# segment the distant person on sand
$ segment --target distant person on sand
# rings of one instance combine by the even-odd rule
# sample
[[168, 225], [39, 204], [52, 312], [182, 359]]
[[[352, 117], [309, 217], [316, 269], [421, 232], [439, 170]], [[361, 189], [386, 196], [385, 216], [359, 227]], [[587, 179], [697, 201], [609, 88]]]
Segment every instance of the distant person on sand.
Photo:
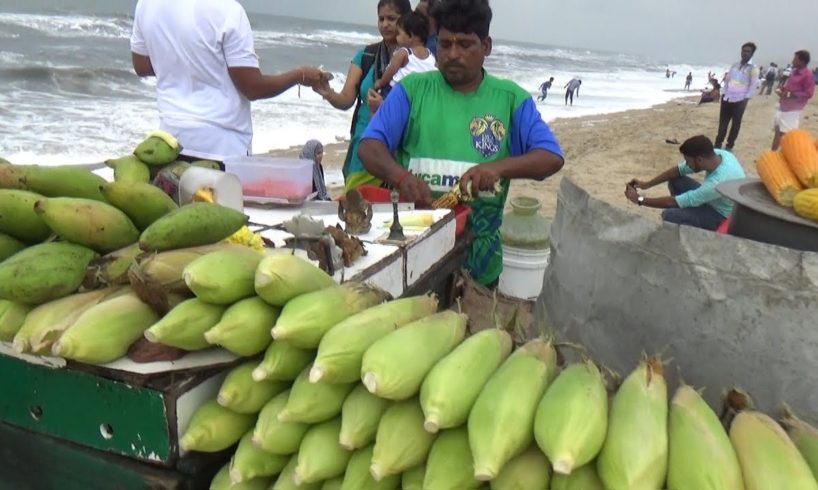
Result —
[[813, 97], [815, 90], [815, 81], [813, 73], [809, 70], [808, 65], [810, 61], [810, 53], [805, 50], [799, 50], [794, 55], [792, 65], [793, 69], [783, 88], [779, 92], [779, 107], [776, 113], [774, 125], [775, 133], [771, 149], [778, 150], [780, 140], [784, 133], [799, 127], [801, 113], [809, 100]]
[[767, 69], [764, 75], [764, 80], [762, 84], [760, 90], [758, 94], [771, 95], [775, 82], [777, 75], [777, 64], [773, 62]]
[[542, 84], [539, 88], [541, 90], [541, 94], [537, 99], [537, 101], [544, 101], [547, 97], [547, 93], [549, 89], [551, 89], [554, 79], [554, 77], [550, 77], [550, 79]]
[[693, 77], [692, 76], [692, 72], [689, 72], [687, 76], [686, 77], [684, 88], [685, 91], [689, 91], [692, 81]]
[[[687, 225], [714, 231], [732, 212], [734, 204], [731, 200], [724, 197], [716, 190], [717, 185], [726, 181], [745, 178], [744, 170], [735, 156], [730, 152], [715, 148], [707, 137], [700, 135], [687, 139], [679, 148], [684, 158], [682, 162], [648, 181], [633, 179], [626, 185], [625, 197], [636, 205], [662, 209], [662, 220], [681, 225]], [[638, 189], [648, 189], [667, 181], [671, 196], [649, 198], [639, 194]], [[686, 175], [706, 171], [705, 178], [701, 184]]]
[[668, 69], [666, 69], [666, 78], [670, 79], [671, 75], [671, 71], [668, 67]]
[[702, 94], [700, 99], [699, 104], [710, 102], [713, 102], [720, 99], [720, 91], [721, 87], [717, 79], [713, 78], [710, 78], [710, 89], [702, 90]]
[[378, 91], [387, 86], [391, 87], [410, 74], [437, 70], [435, 57], [426, 46], [428, 34], [428, 22], [425, 17], [418, 13], [412, 12], [401, 17], [397, 24], [398, 31], [397, 40], [399, 47], [394, 53], [390, 62], [383, 74], [373, 85], [373, 90]]
[[415, 8], [415, 12], [419, 13], [425, 17], [429, 24], [429, 33], [426, 46], [432, 53], [436, 57], [437, 49], [438, 31], [436, 22], [431, 14], [432, 10], [436, 7], [437, 0], [419, 0], [419, 1]]
[[572, 107], [575, 93], [578, 98], [579, 96], [579, 89], [582, 83], [581, 79], [578, 77], [574, 77], [563, 87], [566, 88], [565, 101], [565, 105], [568, 105], [570, 99], [570, 104]]
[[299, 159], [314, 161], [313, 172], [313, 190], [316, 194], [316, 200], [329, 201], [331, 198], [327, 190], [325, 182], [325, 175], [322, 163], [324, 154], [324, 149], [322, 143], [315, 139], [307, 141], [299, 155]]
[[[723, 95], [720, 110], [718, 132], [714, 143], [716, 148], [721, 148], [726, 136], [727, 140], [725, 150], [732, 151], [740, 130], [742, 120], [748, 101], [755, 93], [759, 81], [758, 70], [752, 62], [752, 58], [756, 50], [756, 44], [749, 42], [743, 45], [741, 49], [741, 60], [732, 66], [725, 77]], [[728, 126], [730, 127], [729, 135], [727, 134]]]
[[193, 159], [209, 159], [222, 163], [227, 157], [245, 156], [250, 153], [252, 140], [251, 101], [274, 97], [297, 85], [315, 86], [330, 77], [316, 67], [300, 67], [278, 75], [262, 75], [254, 48], [250, 23], [242, 6], [236, 0], [141, 0], [136, 4], [130, 45], [134, 70], [139, 77], [155, 76], [160, 128], [174, 135], [183, 147], [183, 156]]

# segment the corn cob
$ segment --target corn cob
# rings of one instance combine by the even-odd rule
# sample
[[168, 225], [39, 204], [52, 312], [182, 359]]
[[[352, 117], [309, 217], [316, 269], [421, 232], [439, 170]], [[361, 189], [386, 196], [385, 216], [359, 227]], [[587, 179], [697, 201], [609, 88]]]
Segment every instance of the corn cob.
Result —
[[229, 305], [255, 294], [254, 285], [254, 279], [257, 267], [264, 256], [251, 248], [243, 247], [234, 247], [230, 249], [216, 251], [195, 260], [185, 267], [183, 274], [185, 282], [191, 291], [200, 299], [212, 304]]
[[325, 480], [319, 490], [341, 490], [344, 478], [343, 476], [342, 476], [331, 479]]
[[[605, 490], [605, 488], [600, 480], [596, 470], [596, 464], [592, 462], [575, 470], [569, 475], [554, 474], [551, 480], [551, 490]], [[504, 490], [499, 488], [494, 490]]]
[[273, 341], [268, 347], [262, 361], [253, 372], [253, 380], [260, 381], [265, 379], [276, 380], [291, 381], [296, 379], [301, 372], [311, 363], [314, 357], [314, 351], [296, 348], [284, 341]]
[[434, 489], [450, 489], [467, 490], [476, 489], [481, 485], [474, 477], [473, 467], [474, 463], [469, 445], [468, 432], [465, 425], [455, 429], [445, 430], [440, 433], [432, 445], [427, 460], [423, 488]]
[[272, 340], [269, 333], [279, 314], [279, 310], [275, 307], [269, 305], [259, 298], [255, 296], [237, 302], [226, 309], [219, 322], [204, 333], [205, 340], [212, 345], [219, 345], [236, 355], [248, 357], [256, 354], [267, 348]]
[[278, 394], [264, 406], [259, 414], [253, 434], [252, 441], [255, 446], [271, 454], [287, 456], [296, 453], [307, 430], [309, 425], [292, 422], [281, 422], [278, 418], [279, 413], [284, 410], [290, 394], [289, 390]]
[[423, 318], [399, 329], [376, 341], [366, 352], [362, 360], [361, 375], [364, 384], [370, 392], [380, 397], [395, 400], [405, 400], [417, 394], [425, 377], [435, 364], [461, 342], [464, 336], [467, 319], [465, 315], [449, 310]]
[[194, 298], [185, 301], [174, 308], [165, 316], [145, 331], [145, 337], [148, 341], [190, 351], [205, 349], [210, 346], [203, 334], [214, 327], [220, 320], [227, 307], [209, 304]]
[[266, 381], [257, 382], [252, 379], [251, 372], [255, 366], [255, 362], [247, 362], [232, 369], [225, 378], [218, 393], [217, 400], [220, 405], [237, 413], [252, 414], [260, 412], [264, 405], [274, 397], [288, 388], [288, 384], [280, 381]]
[[313, 426], [306, 433], [299, 449], [296, 469], [294, 478], [297, 485], [317, 482], [343, 475], [353, 453], [341, 447], [338, 443], [338, 438], [341, 426], [340, 418], [336, 418]]
[[812, 471], [813, 475], [818, 479], [818, 430], [814, 427], [800, 419], [791, 412], [789, 408], [785, 408], [784, 416], [781, 421], [784, 426], [787, 430], [790, 437], [793, 442], [799, 450]]
[[320, 343], [314, 364], [310, 372], [310, 380], [314, 382], [321, 381], [332, 383], [346, 383], [360, 380], [362, 358], [367, 349], [376, 341], [398, 328], [432, 314], [437, 310], [437, 299], [433, 296], [418, 296], [399, 299], [369, 308], [346, 319], [335, 325], [325, 334]]
[[656, 359], [649, 359], [642, 362], [625, 380], [615, 395], [610, 411], [608, 430], [604, 444], [597, 460], [597, 471], [606, 488], [613, 490], [625, 490], [639, 488], [661, 489], [666, 479], [668, 455], [667, 422], [668, 406], [666, 385], [664, 380], [662, 362]]
[[325, 288], [336, 285], [335, 281], [325, 272], [308, 261], [291, 254], [278, 253], [269, 255], [261, 261], [257, 268], [254, 283], [256, 292], [260, 297], [273, 306], [283, 306], [293, 298]]
[[370, 473], [377, 482], [392, 475], [396, 475], [425, 462], [436, 436], [425, 431], [423, 427], [423, 414], [417, 398], [392, 404], [386, 411], [380, 421], [377, 432], [370, 468]]
[[608, 397], [604, 381], [598, 369], [593, 363], [589, 361], [569, 366], [559, 375], [547, 390], [538, 407], [534, 427], [534, 433], [538, 445], [550, 460], [556, 473], [570, 474], [573, 469], [586, 464], [595, 458], [602, 446], [606, 436], [608, 417]]
[[215, 400], [208, 400], [195, 411], [183, 436], [180, 440], [180, 447], [186, 451], [216, 452], [221, 451], [237, 443], [252, 426], [256, 419], [256, 415], [239, 414], [220, 406]]
[[469, 439], [475, 462], [475, 478], [481, 481], [487, 481], [496, 477], [507, 462], [530, 446], [533, 441], [533, 427], [537, 406], [556, 372], [556, 353], [550, 341], [536, 340], [529, 342], [509, 356], [496, 372], [491, 376], [475, 402], [468, 419]]
[[295, 483], [295, 471], [297, 464], [297, 454], [291, 457], [290, 461], [280, 474], [271, 488], [273, 490], [320, 490], [322, 486], [322, 482], [308, 483], [302, 482], [301, 486]]
[[771, 489], [816, 490], [818, 485], [807, 463], [787, 434], [774, 420], [762, 413], [751, 411], [743, 411], [736, 416], [730, 427], [730, 439], [736, 451], [741, 467], [746, 489]]
[[31, 306], [0, 299], [0, 341], [10, 342], [23, 326], [26, 317], [31, 310]]
[[347, 397], [344, 401], [342, 408], [342, 425], [339, 440], [340, 445], [348, 450], [360, 449], [374, 442], [379, 422], [384, 413], [390, 405], [389, 401], [378, 397], [370, 393], [362, 384], [358, 384]]
[[[491, 482], [491, 490], [548, 490], [551, 476], [549, 461], [536, 445], [532, 445], [522, 453], [509, 461]], [[593, 490], [589, 488], [583, 490]]]
[[325, 421], [339, 415], [345, 399], [354, 386], [353, 384], [338, 384], [310, 383], [308, 379], [309, 368], [305, 368], [294, 382], [285, 409], [279, 413], [278, 420], [285, 422], [297, 422], [313, 424]]
[[229, 473], [229, 464], [225, 464], [214, 477], [210, 484], [209, 490], [267, 490], [272, 482], [272, 478], [257, 478], [236, 484], [231, 481]]
[[785, 133], [781, 140], [781, 150], [790, 168], [804, 187], [809, 188], [813, 188], [818, 187], [818, 151], [815, 146], [809, 133], [802, 129], [795, 129]]
[[793, 203], [794, 210], [798, 215], [807, 219], [818, 221], [818, 189], [807, 189], [796, 194]]
[[667, 486], [670, 490], [700, 489], [705, 490], [741, 490], [745, 488], [738, 460], [728, 437], [718, 417], [702, 398], [697, 391], [688, 386], [681, 386], [676, 392], [671, 402], [669, 421], [669, 456]]
[[296, 347], [307, 349], [317, 348], [323, 335], [339, 322], [387, 299], [389, 294], [375, 287], [363, 283], [349, 282], [339, 286], [331, 287], [301, 295], [289, 301], [283, 308], [281, 314], [271, 332], [274, 339], [286, 341]]
[[420, 400], [425, 416], [424, 428], [434, 434], [437, 430], [457, 427], [466, 422], [471, 409], [488, 379], [509, 355], [512, 348], [512, 340], [510, 334], [498, 329], [486, 329], [467, 339], [433, 367], [424, 380], [420, 392]]
[[374, 480], [369, 471], [370, 463], [375, 446], [370, 446], [358, 450], [353, 453], [347, 466], [340, 488], [340, 490], [394, 490], [400, 487], [401, 475], [394, 475], [383, 479], [379, 482]]
[[252, 435], [253, 431], [251, 428], [241, 439], [235, 453], [231, 459], [229, 466], [229, 476], [230, 480], [233, 484], [244, 483], [248, 483], [254, 479], [274, 476], [281, 472], [288, 462], [290, 458], [286, 456], [273, 455], [255, 447], [252, 443]]
[[401, 484], [400, 488], [403, 490], [423, 490], [423, 482], [425, 477], [426, 467], [425, 463], [405, 471], [404, 471], [401, 478]]
[[781, 206], [792, 207], [794, 196], [804, 188], [795, 175], [789, 167], [781, 152], [766, 151], [759, 158], [757, 162], [757, 170], [762, 181], [770, 194]]

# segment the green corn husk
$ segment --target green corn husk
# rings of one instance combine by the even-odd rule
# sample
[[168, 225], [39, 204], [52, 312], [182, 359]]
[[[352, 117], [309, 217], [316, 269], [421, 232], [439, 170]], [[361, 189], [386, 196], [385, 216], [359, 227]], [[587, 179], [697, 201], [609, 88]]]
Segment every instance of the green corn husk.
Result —
[[597, 460], [597, 473], [608, 490], [652, 489], [662, 489], [667, 476], [668, 452], [667, 421], [668, 415], [667, 391], [661, 360], [649, 359], [642, 362], [624, 381], [617, 392], [611, 405], [606, 439]]
[[386, 411], [380, 421], [376, 437], [370, 468], [370, 473], [376, 481], [380, 481], [389, 476], [399, 474], [408, 469], [424, 463], [427, 457], [436, 436], [425, 431], [423, 427], [423, 412], [417, 399], [411, 399], [392, 404]]
[[255, 296], [254, 281], [257, 266], [265, 256], [250, 247], [242, 247], [212, 252], [197, 259], [184, 267], [183, 276], [186, 284], [197, 298], [212, 304], [229, 305], [248, 297]]
[[253, 425], [256, 419], [256, 415], [238, 414], [220, 406], [215, 400], [209, 400], [195, 411], [183, 436], [179, 442], [182, 449], [186, 451], [217, 452], [224, 450], [237, 443], [242, 437]]
[[315, 356], [315, 352], [310, 350], [299, 349], [284, 341], [273, 341], [267, 348], [264, 357], [262, 361], [253, 372], [253, 379], [259, 381], [267, 379], [272, 380], [292, 381], [296, 379], [301, 372], [311, 363]]
[[551, 478], [551, 473], [548, 459], [536, 445], [532, 445], [524, 452], [510, 460], [503, 468], [496, 478], [492, 479], [490, 484], [492, 490], [548, 490]]
[[447, 310], [427, 317], [407, 325], [378, 340], [364, 354], [361, 370], [361, 377], [364, 384], [370, 392], [380, 397], [392, 400], [405, 400], [417, 394], [424, 379], [435, 365], [463, 340], [467, 321], [466, 315]]
[[529, 342], [512, 353], [488, 381], [478, 397], [468, 418], [469, 440], [475, 462], [475, 478], [481, 481], [487, 481], [496, 477], [504, 465], [515, 456], [521, 453], [533, 443], [533, 425], [538, 404], [556, 372], [556, 353], [550, 340], [537, 339]]
[[278, 417], [280, 421], [313, 424], [328, 420], [340, 414], [344, 400], [353, 388], [353, 384], [342, 385], [321, 383], [310, 383], [308, 379], [309, 367], [303, 370], [292, 386], [291, 393], [284, 410], [280, 412]]
[[298, 296], [285, 304], [272, 332], [273, 339], [284, 340], [296, 347], [307, 349], [317, 349], [323, 335], [335, 325], [353, 315], [382, 302], [389, 297], [387, 293], [375, 287], [362, 283], [349, 282], [339, 286], [331, 287]]
[[791, 439], [798, 449], [811, 469], [814, 476], [818, 479], [818, 429], [800, 419], [787, 407], [785, 406], [784, 415], [781, 421], [788, 433]]
[[340, 416], [336, 418], [313, 426], [306, 433], [299, 449], [298, 456], [298, 461], [295, 471], [295, 480], [297, 484], [317, 482], [337, 477], [342, 476], [353, 453], [341, 447], [338, 442], [341, 426]]
[[817, 490], [818, 485], [807, 463], [787, 434], [775, 421], [763, 413], [752, 411], [739, 412], [730, 426], [730, 438], [739, 460], [746, 488], [750, 489], [771, 490], [783, 489], [792, 490]]
[[591, 463], [576, 469], [569, 475], [554, 474], [551, 481], [551, 490], [606, 490], [597, 474], [595, 463]]
[[290, 422], [282, 422], [278, 420], [278, 415], [285, 407], [290, 394], [289, 390], [281, 393], [268, 402], [262, 409], [258, 416], [252, 439], [253, 445], [271, 454], [287, 456], [296, 453], [309, 426], [305, 424]]
[[590, 361], [577, 364], [573, 364], [560, 373], [548, 389], [539, 405], [535, 419], [534, 432], [537, 444], [551, 462], [556, 473], [570, 474], [573, 469], [586, 464], [594, 459], [601, 449], [606, 435], [608, 419], [608, 397], [604, 380], [597, 367]]
[[394, 475], [384, 478], [380, 481], [376, 481], [369, 472], [370, 464], [375, 446], [371, 445], [363, 449], [359, 449], [353, 453], [347, 466], [340, 490], [395, 490], [401, 487], [401, 475]]
[[400, 327], [435, 313], [438, 305], [437, 300], [434, 296], [418, 296], [399, 299], [369, 308], [342, 321], [331, 328], [324, 336], [319, 345], [317, 355], [310, 374], [310, 381], [315, 382], [346, 383], [359, 381], [362, 361], [365, 352], [375, 342]]
[[340, 445], [349, 450], [359, 449], [367, 446], [374, 442], [379, 422], [383, 414], [390, 405], [389, 401], [378, 397], [372, 394], [361, 384], [357, 384], [344, 401], [342, 408], [342, 426], [339, 438]]
[[510, 354], [513, 346], [512, 338], [507, 332], [497, 329], [488, 329], [479, 332], [467, 339], [433, 367], [423, 382], [420, 392], [420, 400], [425, 416], [425, 427], [427, 431], [434, 433], [441, 429], [458, 427], [466, 422], [470, 411], [484, 386], [490, 377]]
[[232, 458], [229, 464], [229, 475], [230, 481], [234, 484], [249, 482], [257, 479], [268, 478], [277, 475], [284, 469], [290, 458], [287, 456], [273, 455], [255, 447], [252, 443], [252, 437], [253, 431], [251, 428], [241, 439], [235, 453]]
[[219, 390], [217, 400], [220, 405], [237, 413], [250, 414], [256, 414], [275, 396], [284, 391], [289, 387], [288, 383], [279, 381], [265, 381], [257, 382], [252, 379], [251, 374], [255, 366], [255, 362], [247, 362], [234, 368], [228, 373]]
[[696, 390], [689, 386], [683, 385], [678, 388], [671, 402], [669, 418], [669, 455], [667, 485], [668, 490], [685, 490], [689, 489], [712, 490], [741, 490], [745, 488], [739, 463], [728, 436], [715, 412], [709, 407]]
[[321, 487], [321, 490], [341, 490], [344, 477], [339, 477], [324, 481]]
[[1, 299], [0, 300], [0, 341], [8, 342], [12, 341], [23, 325], [26, 317], [32, 309], [32, 306]]
[[218, 345], [239, 356], [246, 357], [251, 357], [265, 350], [271, 342], [270, 330], [278, 317], [279, 311], [276, 307], [270, 306], [258, 297], [254, 297], [241, 300], [226, 309], [219, 322], [204, 334], [205, 340], [212, 345]]
[[148, 341], [190, 351], [200, 350], [211, 347], [203, 335], [219, 322], [226, 308], [220, 305], [212, 305], [195, 298], [184, 301], [175, 307], [165, 316], [145, 331], [145, 337]]
[[300, 485], [296, 485], [295, 480], [295, 471], [297, 464], [297, 455], [293, 455], [286, 467], [282, 471], [271, 488], [273, 490], [320, 490], [323, 485], [323, 482], [307, 483], [303, 483]]
[[308, 261], [289, 253], [281, 253], [266, 256], [257, 267], [254, 282], [256, 293], [269, 304], [280, 307], [296, 297], [336, 285], [335, 281], [325, 272]]
[[438, 435], [431, 448], [426, 463], [426, 470], [423, 483], [423, 489], [448, 490], [476, 490], [482, 483], [474, 479], [473, 460], [469, 445], [467, 429], [463, 426], [455, 429], [445, 430]]
[[424, 490], [423, 483], [425, 477], [426, 467], [425, 463], [408, 470], [403, 473], [401, 479], [401, 490]]
[[272, 482], [272, 478], [257, 478], [239, 483], [232, 484], [229, 473], [229, 465], [225, 465], [221, 469], [215, 476], [211, 482], [209, 490], [267, 490]]

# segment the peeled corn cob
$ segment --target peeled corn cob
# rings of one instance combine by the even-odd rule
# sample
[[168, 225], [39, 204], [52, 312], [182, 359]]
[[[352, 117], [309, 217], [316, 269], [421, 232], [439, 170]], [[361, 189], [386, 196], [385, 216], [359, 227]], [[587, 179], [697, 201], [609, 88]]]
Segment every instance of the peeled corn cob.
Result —
[[772, 197], [782, 206], [792, 207], [794, 196], [804, 188], [795, 175], [789, 167], [781, 152], [771, 151], [766, 151], [759, 158], [757, 162], [757, 170], [763, 183]]
[[237, 413], [252, 414], [258, 413], [268, 401], [288, 388], [288, 384], [280, 381], [254, 381], [250, 375], [255, 366], [255, 362], [247, 362], [232, 369], [227, 375], [220, 388], [217, 399], [220, 405]]
[[475, 478], [481, 481], [487, 481], [496, 477], [507, 462], [530, 446], [534, 438], [532, 429], [538, 404], [556, 372], [556, 353], [550, 341], [538, 339], [529, 342], [511, 354], [488, 381], [475, 402], [468, 419], [469, 439], [475, 463]]
[[813, 143], [812, 139], [808, 132], [802, 129], [795, 129], [785, 133], [781, 139], [781, 150], [790, 168], [804, 187], [809, 188], [813, 188], [818, 187], [818, 151]]
[[182, 449], [188, 451], [217, 452], [226, 449], [239, 441], [242, 437], [253, 425], [256, 419], [256, 415], [239, 414], [220, 406], [215, 400], [209, 400], [197, 409], [194, 413], [187, 428], [179, 442]]
[[307, 424], [291, 422], [282, 422], [278, 420], [278, 415], [285, 407], [290, 394], [289, 390], [279, 394], [267, 403], [260, 412], [253, 432], [252, 441], [255, 446], [269, 453], [279, 455], [288, 455], [296, 453], [308, 428]]
[[797, 193], [793, 201], [793, 206], [796, 214], [807, 219], [818, 221], [818, 189], [808, 189]]

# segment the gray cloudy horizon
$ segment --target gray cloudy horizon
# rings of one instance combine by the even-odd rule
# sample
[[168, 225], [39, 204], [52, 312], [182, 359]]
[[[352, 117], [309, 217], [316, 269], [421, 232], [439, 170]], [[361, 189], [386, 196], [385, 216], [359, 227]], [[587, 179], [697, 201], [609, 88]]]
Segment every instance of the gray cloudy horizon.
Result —
[[[780, 64], [789, 62], [795, 50], [806, 49], [818, 58], [818, 30], [814, 27], [818, 14], [818, 0], [788, 0], [781, 2], [766, 0], [564, 0], [560, 2], [529, 0], [493, 0], [491, 4], [494, 14], [491, 33], [494, 38], [564, 47], [609, 51], [648, 56], [658, 61], [672, 63], [724, 63], [738, 60], [741, 44], [751, 40], [758, 45], [755, 62], [763, 66], [774, 60]], [[331, 0], [240, 0], [250, 14], [254, 12], [374, 26], [377, 0], [356, 0], [344, 2]]]

